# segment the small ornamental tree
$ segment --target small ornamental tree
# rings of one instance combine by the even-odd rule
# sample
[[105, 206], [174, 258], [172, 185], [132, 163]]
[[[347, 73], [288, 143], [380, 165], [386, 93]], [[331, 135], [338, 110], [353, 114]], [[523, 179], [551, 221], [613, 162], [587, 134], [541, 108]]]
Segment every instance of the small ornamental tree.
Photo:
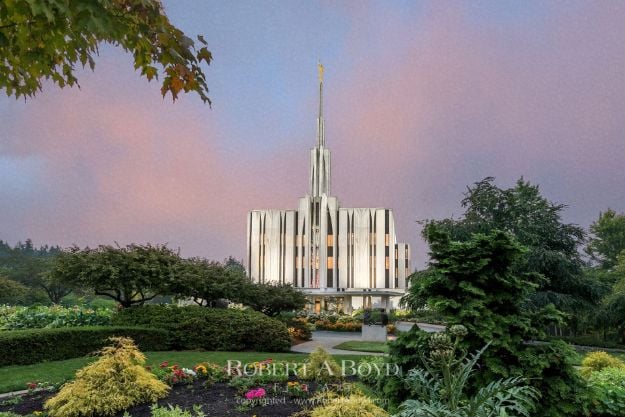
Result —
[[[499, 378], [524, 377], [542, 394], [542, 400], [535, 416], [563, 416], [584, 410], [585, 386], [573, 368], [574, 351], [563, 342], [548, 343], [535, 345], [528, 342], [544, 338], [543, 329], [550, 323], [561, 319], [561, 315], [553, 306], [532, 310], [527, 309], [524, 303], [539, 277], [515, 271], [514, 266], [517, 260], [525, 251], [509, 233], [495, 230], [487, 234], [475, 234], [465, 241], [453, 241], [447, 233], [431, 225], [427, 237], [431, 251], [430, 269], [419, 280], [411, 280], [410, 295], [406, 300], [418, 307], [425, 304], [442, 316], [448, 325], [463, 324], [468, 330], [468, 334], [463, 340], [461, 346], [468, 351], [475, 351], [490, 343], [489, 349], [481, 357], [481, 372], [474, 376], [477, 387]], [[416, 328], [400, 335], [390, 350], [391, 356], [406, 370], [420, 366], [422, 357], [428, 355], [427, 337]], [[407, 393], [390, 380], [386, 392], [393, 386], [402, 397]]]
[[169, 293], [169, 289], [176, 281], [176, 276], [180, 269], [181, 260], [178, 254], [165, 246], [139, 245], [133, 244], [125, 247], [101, 246], [95, 249], [86, 248], [82, 250], [76, 247], [62, 253], [57, 257], [50, 273], [50, 277], [69, 286], [88, 288], [92, 289], [96, 295], [109, 297], [117, 301], [124, 308], [134, 305], [141, 305], [159, 295]]
[[277, 316], [279, 313], [287, 311], [300, 310], [304, 308], [306, 304], [306, 298], [301, 292], [294, 288], [289, 284], [266, 284], [248, 284], [245, 289], [241, 302], [246, 305], [269, 316]]
[[0, 275], [0, 305], [5, 304], [22, 304], [28, 293], [29, 289], [25, 286], [19, 283]]
[[227, 300], [237, 302], [241, 300], [246, 287], [251, 285], [244, 274], [240, 274], [237, 270], [229, 268], [219, 263], [198, 258], [191, 258], [193, 259], [184, 260], [178, 277], [172, 288], [175, 295], [182, 298], [190, 297], [197, 305], [215, 307], [220, 300]]
[[212, 57], [202, 36], [197, 37], [198, 45], [170, 22], [160, 0], [103, 0], [83, 1], [61, 0], [5, 0], [0, 8], [0, 87], [10, 96], [31, 96], [42, 89], [42, 80], [49, 79], [61, 87], [77, 85], [78, 81], [75, 75], [76, 65], [88, 66], [94, 70], [99, 44], [106, 43], [120, 47], [133, 55], [134, 65], [149, 80], [162, 76], [162, 96], [170, 93], [175, 101], [180, 91], [197, 93], [204, 102], [210, 103], [206, 81], [200, 65], [203, 60], [209, 65]]

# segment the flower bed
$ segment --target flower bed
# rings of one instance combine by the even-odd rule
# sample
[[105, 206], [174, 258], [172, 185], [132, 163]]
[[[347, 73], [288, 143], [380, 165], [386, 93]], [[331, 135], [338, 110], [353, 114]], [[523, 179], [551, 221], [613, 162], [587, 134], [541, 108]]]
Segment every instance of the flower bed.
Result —
[[[186, 411], [198, 406], [206, 416], [227, 416], [239, 417], [256, 415], [280, 417], [286, 417], [316, 404], [315, 396], [327, 392], [347, 394], [354, 389], [351, 383], [326, 384], [299, 380], [293, 377], [283, 382], [257, 382], [256, 378], [242, 377], [251, 388], [245, 388], [236, 377], [231, 377], [226, 381], [208, 383], [199, 363], [194, 370], [188, 369], [184, 370], [176, 365], [167, 363], [163, 367], [153, 371], [157, 376], [161, 369], [170, 368], [171, 372], [163, 372], [163, 379], [169, 382], [172, 387], [168, 396], [158, 401], [157, 404], [162, 407], [178, 406]], [[56, 393], [51, 389], [37, 389], [20, 397], [20, 400], [8, 400], [0, 401], [0, 412], [9, 411], [22, 415], [43, 415], [45, 401]], [[152, 417], [152, 404], [141, 404], [125, 410], [131, 417]], [[192, 371], [196, 376], [175, 379], [164, 375], [173, 375]], [[221, 376], [227, 378], [224, 367], [219, 367]], [[123, 416], [125, 412], [118, 412], [116, 416]]]

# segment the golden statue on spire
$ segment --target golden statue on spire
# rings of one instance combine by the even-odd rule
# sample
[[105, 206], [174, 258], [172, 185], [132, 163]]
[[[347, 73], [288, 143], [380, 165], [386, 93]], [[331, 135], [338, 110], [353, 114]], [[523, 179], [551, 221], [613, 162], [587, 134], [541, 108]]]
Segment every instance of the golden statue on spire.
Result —
[[319, 61], [318, 63], [318, 74], [320, 83], [324, 82], [323, 81], [324, 68], [322, 64]]

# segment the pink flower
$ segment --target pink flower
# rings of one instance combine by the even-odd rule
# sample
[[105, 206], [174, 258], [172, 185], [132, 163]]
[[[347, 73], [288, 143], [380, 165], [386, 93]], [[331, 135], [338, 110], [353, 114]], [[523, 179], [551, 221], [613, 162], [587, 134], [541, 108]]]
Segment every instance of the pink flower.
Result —
[[266, 393], [266, 391], [262, 388], [257, 388], [259, 389], [254, 389], [250, 390], [245, 394], [245, 398], [248, 400], [252, 400], [257, 398], [261, 398], [265, 397]]

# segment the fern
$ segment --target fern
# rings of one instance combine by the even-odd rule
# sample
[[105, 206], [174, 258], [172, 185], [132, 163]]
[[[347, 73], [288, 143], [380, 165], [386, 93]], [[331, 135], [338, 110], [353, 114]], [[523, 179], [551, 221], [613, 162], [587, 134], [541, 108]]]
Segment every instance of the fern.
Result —
[[496, 380], [481, 388], [471, 397], [467, 396], [467, 384], [481, 356], [488, 347], [487, 345], [479, 351], [469, 355], [458, 350], [459, 342], [463, 334], [461, 332], [456, 335], [454, 343], [448, 333], [432, 336], [430, 343], [431, 352], [429, 357], [423, 359], [424, 367], [410, 370], [405, 382], [414, 398], [403, 402], [396, 417], [528, 417], [540, 395], [535, 388], [525, 385], [526, 379], [518, 377]]

